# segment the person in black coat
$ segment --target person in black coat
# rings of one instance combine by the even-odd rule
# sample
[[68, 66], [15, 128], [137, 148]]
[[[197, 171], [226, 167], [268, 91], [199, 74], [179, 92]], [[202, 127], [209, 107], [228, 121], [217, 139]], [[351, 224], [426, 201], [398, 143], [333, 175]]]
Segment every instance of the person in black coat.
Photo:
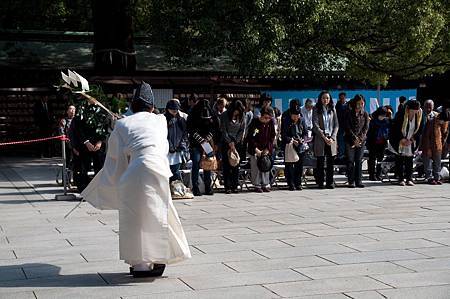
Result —
[[[283, 127], [283, 122], [289, 121], [289, 120], [291, 117], [291, 111], [296, 111], [296, 109], [300, 109], [300, 103], [299, 99], [295, 98], [296, 99], [292, 99], [289, 103], [289, 109], [283, 112], [281, 118], [281, 124]], [[284, 142], [281, 143], [284, 144]]]
[[[204, 143], [209, 143], [214, 148], [214, 144], [217, 144], [217, 133], [219, 129], [219, 125], [217, 121], [213, 116], [213, 113], [207, 100], [203, 99], [196, 104], [189, 115], [187, 121], [187, 127], [189, 136], [190, 152], [192, 163], [191, 177], [192, 181], [192, 189], [194, 196], [201, 196], [202, 194], [200, 191], [198, 183], [200, 164], [201, 159], [204, 152], [202, 145]], [[211, 171], [203, 171], [203, 179], [205, 186], [205, 195], [213, 195], [211, 175]], [[209, 154], [214, 156], [214, 153]]]
[[79, 192], [81, 192], [86, 188], [90, 181], [87, 173], [91, 170], [91, 163], [93, 164], [94, 172], [96, 175], [103, 166], [105, 158], [105, 144], [103, 136], [98, 135], [95, 129], [91, 127], [87, 124], [87, 119], [82, 115], [78, 115], [72, 120], [70, 129], [71, 133], [71, 142], [73, 153], [74, 182], [77, 187]]
[[[300, 107], [293, 105], [287, 112], [289, 113], [289, 117], [285, 117], [282, 122], [281, 134], [282, 146], [285, 154], [286, 152], [286, 146], [292, 143], [293, 147], [292, 147], [296, 152], [299, 158], [298, 162], [285, 162], [285, 174], [289, 189], [290, 191], [298, 190], [302, 190], [301, 181], [303, 173], [303, 161], [304, 153], [307, 148], [307, 144], [303, 142], [307, 135], [307, 130], [301, 115]], [[286, 159], [286, 154], [285, 155], [285, 161]]]
[[369, 124], [369, 115], [364, 109], [365, 100], [362, 95], [358, 94], [350, 101], [348, 110], [344, 120], [343, 119], [344, 133], [344, 140], [347, 154], [348, 164], [347, 170], [348, 180], [348, 187], [352, 188], [356, 187], [363, 188], [362, 179], [362, 161]]
[[185, 119], [181, 116], [179, 112], [181, 107], [178, 101], [174, 100], [170, 100], [166, 106], [165, 116], [167, 121], [168, 131], [169, 155], [169, 161], [171, 170], [173, 175], [170, 179], [170, 182], [177, 180], [181, 180], [180, 169], [181, 164], [185, 162], [185, 155], [188, 149], [187, 144], [187, 124]]
[[388, 108], [383, 106], [379, 108], [372, 114], [367, 135], [367, 140], [366, 145], [369, 152], [368, 164], [369, 180], [374, 181], [381, 181], [381, 165], [376, 163], [383, 162], [385, 150], [387, 146], [389, 137], [389, 132], [391, 124], [391, 120], [388, 114]]

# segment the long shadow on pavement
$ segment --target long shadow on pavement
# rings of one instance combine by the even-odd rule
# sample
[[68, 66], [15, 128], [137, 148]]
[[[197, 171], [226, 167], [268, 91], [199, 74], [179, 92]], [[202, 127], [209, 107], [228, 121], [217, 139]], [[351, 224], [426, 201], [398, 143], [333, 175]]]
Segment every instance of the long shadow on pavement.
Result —
[[55, 265], [39, 263], [31, 263], [29, 264], [6, 266], [0, 266], [0, 290], [3, 288], [22, 288], [27, 287], [35, 288], [58, 287], [87, 287], [112, 286], [117, 286], [126, 285], [132, 283], [149, 283], [166, 277], [152, 278], [153, 277], [135, 279], [128, 273], [124, 272], [120, 273], [91, 273], [83, 274], [61, 275], [60, 272], [61, 268]]

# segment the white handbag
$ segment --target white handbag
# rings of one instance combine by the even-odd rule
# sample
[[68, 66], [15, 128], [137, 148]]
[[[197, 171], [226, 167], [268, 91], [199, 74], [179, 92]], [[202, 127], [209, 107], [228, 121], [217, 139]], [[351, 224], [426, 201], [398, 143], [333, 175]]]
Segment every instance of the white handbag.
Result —
[[285, 151], [285, 162], [288, 163], [295, 163], [299, 161], [299, 156], [294, 146], [293, 142], [286, 144]]

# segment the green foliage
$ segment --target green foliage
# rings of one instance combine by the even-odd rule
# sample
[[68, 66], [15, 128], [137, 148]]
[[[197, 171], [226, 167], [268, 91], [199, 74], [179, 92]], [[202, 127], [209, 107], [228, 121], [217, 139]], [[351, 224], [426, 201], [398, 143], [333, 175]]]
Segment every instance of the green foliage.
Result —
[[229, 56], [241, 73], [280, 74], [310, 73], [345, 69], [348, 74], [375, 82], [385, 82], [390, 75], [412, 78], [431, 73], [441, 73], [450, 69], [450, 2], [446, 0], [331, 0], [232, 0], [228, 1], [210, 0], [200, 0], [178, 1], [150, 1], [147, 5], [150, 18], [148, 30], [173, 58], [175, 63], [188, 64], [200, 57], [206, 60], [213, 57]]
[[92, 31], [91, 18], [91, 0], [2, 0], [0, 3], [0, 28], [5, 29], [40, 30], [75, 31]]
[[[182, 65], [197, 65], [213, 62], [218, 58], [228, 58], [241, 74], [312, 74], [325, 71], [345, 70], [346, 74], [376, 82], [386, 83], [389, 76], [400, 76], [406, 78], [416, 78], [432, 73], [442, 73], [450, 69], [450, 1], [444, 0], [225, 0], [132, 0], [131, 5], [136, 33], [147, 34], [154, 43], [163, 47], [174, 67]], [[90, 0], [35, 0], [2, 0], [1, 5], [0, 24], [5, 28], [75, 30], [92, 30]]]
[[[109, 134], [111, 126], [111, 116], [104, 110], [98, 106], [89, 103], [86, 98], [78, 94], [68, 90], [65, 91], [68, 92], [69, 102], [76, 106], [77, 115], [84, 119], [86, 124], [90, 131], [95, 132], [95, 134], [101, 138], [105, 138]], [[120, 99], [116, 97], [109, 97], [105, 94], [100, 86], [96, 85], [90, 85], [90, 92], [87, 93], [96, 99], [114, 113], [121, 114], [127, 106], [127, 102], [124, 98]], [[61, 82], [61, 87], [65, 83]]]

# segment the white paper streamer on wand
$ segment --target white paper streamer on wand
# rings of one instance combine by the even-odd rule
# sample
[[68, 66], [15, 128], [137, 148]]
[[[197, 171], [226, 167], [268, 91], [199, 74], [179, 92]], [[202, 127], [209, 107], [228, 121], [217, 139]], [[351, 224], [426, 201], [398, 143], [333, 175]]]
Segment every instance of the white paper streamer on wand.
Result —
[[83, 92], [85, 92], [90, 90], [88, 81], [83, 77], [76, 72], [74, 71], [73, 73], [75, 74], [78, 80], [81, 84], [82, 93]]
[[[62, 85], [69, 89], [73, 91], [71, 92], [77, 93], [81, 95], [87, 99], [90, 104], [96, 105], [105, 111], [111, 116], [116, 119], [120, 117], [111, 111], [96, 99], [90, 95], [86, 94], [90, 89], [88, 81], [85, 78], [74, 71], [68, 70], [68, 75], [61, 72], [62, 79], [68, 84]], [[72, 89], [72, 85], [78, 88], [78, 82], [80, 83], [81, 91], [75, 91]]]
[[75, 73], [74, 73], [70, 70], [68, 70], [68, 76], [70, 80], [71, 84], [72, 84], [76, 87], [78, 87], [78, 79]]
[[61, 71], [61, 74], [62, 78], [64, 81], [65, 82], [66, 82], [69, 86], [71, 82], [69, 77]]

